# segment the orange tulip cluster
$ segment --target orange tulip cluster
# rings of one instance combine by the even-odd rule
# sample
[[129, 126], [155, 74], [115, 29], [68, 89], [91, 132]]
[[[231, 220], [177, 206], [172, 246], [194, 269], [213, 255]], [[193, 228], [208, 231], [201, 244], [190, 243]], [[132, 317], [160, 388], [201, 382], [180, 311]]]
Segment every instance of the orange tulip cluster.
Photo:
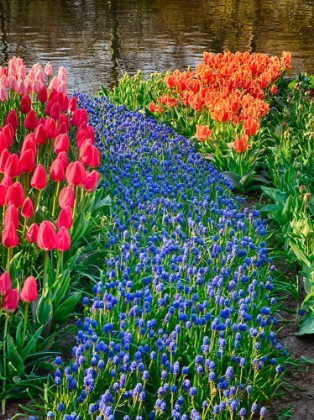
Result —
[[[3, 219], [2, 243], [10, 256], [10, 249], [17, 247], [23, 237], [30, 243], [35, 243], [41, 249], [46, 251], [54, 249], [63, 252], [70, 248], [70, 230], [72, 226], [76, 203], [94, 190], [100, 175], [95, 169], [99, 164], [100, 158], [99, 152], [95, 145], [95, 134], [93, 128], [87, 123], [87, 113], [85, 109], [78, 109], [75, 97], [69, 100], [66, 91], [66, 70], [61, 66], [58, 76], [53, 78], [47, 89], [44, 83], [45, 75], [49, 78], [53, 73], [51, 65], [47, 65], [44, 72], [40, 64], [35, 64], [27, 76], [23, 60], [13, 57], [6, 68], [0, 67], [0, 106], [3, 125], [0, 129], [0, 205]], [[70, 147], [70, 131], [75, 135], [76, 147]], [[18, 109], [11, 109], [12, 104], [19, 104]], [[19, 139], [21, 131], [25, 133], [24, 139]], [[39, 216], [36, 212], [43, 214], [46, 220]], [[49, 208], [49, 214], [45, 213], [44, 208]], [[59, 211], [56, 220], [54, 210]], [[4, 108], [11, 110], [5, 114]]]
[[[291, 54], [285, 51], [281, 58], [275, 57], [270, 57], [265, 54], [235, 53], [228, 52], [217, 54], [203, 52], [203, 62], [198, 64], [195, 71], [182, 71], [176, 70], [171, 74], [166, 75], [165, 84], [172, 92], [175, 97], [164, 95], [158, 99], [159, 104], [167, 107], [175, 107], [177, 102], [190, 107], [199, 113], [207, 109], [212, 120], [222, 123], [232, 122], [235, 126], [242, 124], [243, 134], [250, 137], [256, 134], [259, 126], [260, 118], [266, 114], [269, 108], [265, 98], [265, 89], [271, 85], [270, 90], [272, 94], [276, 93], [276, 87], [273, 83], [280, 77], [285, 70], [291, 68]], [[201, 141], [207, 140], [202, 133], [199, 137], [199, 128], [195, 136]], [[154, 104], [150, 104], [152, 110]]]

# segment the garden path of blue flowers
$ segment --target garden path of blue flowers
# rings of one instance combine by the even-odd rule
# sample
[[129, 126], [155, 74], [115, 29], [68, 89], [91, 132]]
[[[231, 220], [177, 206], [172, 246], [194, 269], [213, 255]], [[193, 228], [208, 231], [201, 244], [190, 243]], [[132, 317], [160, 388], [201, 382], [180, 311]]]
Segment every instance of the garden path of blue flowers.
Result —
[[112, 198], [111, 217], [106, 226], [108, 241], [104, 244], [108, 252], [104, 265], [104, 278], [93, 288], [93, 296], [84, 298], [84, 318], [78, 321], [77, 343], [72, 351], [73, 358], [66, 367], [59, 357], [55, 373], [56, 393], [47, 416], [56, 420], [95, 419], [100, 420], [203, 419], [263, 419], [267, 409], [262, 406], [277, 388], [282, 374], [281, 366], [288, 352], [277, 342], [273, 329], [276, 301], [273, 295], [272, 274], [273, 266], [264, 242], [265, 226], [257, 210], [241, 210], [240, 199], [232, 194], [230, 183], [197, 153], [193, 143], [177, 134], [170, 128], [142, 115], [111, 104], [104, 97], [92, 98], [78, 93], [78, 103], [88, 111], [90, 124], [94, 126], [98, 145], [102, 155], [103, 186]]

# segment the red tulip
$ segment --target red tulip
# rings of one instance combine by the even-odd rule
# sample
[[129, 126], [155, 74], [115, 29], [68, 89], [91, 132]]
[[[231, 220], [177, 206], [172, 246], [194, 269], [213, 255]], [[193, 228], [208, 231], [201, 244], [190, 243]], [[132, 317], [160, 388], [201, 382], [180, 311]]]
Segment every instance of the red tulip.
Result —
[[56, 245], [56, 234], [54, 226], [50, 221], [44, 220], [39, 226], [39, 227], [37, 239], [37, 244], [40, 249], [47, 251], [54, 249]]
[[5, 212], [4, 225], [6, 225], [10, 223], [11, 222], [13, 222], [15, 229], [18, 229], [19, 225], [19, 216], [17, 208], [14, 204], [12, 204], [8, 206]]
[[21, 156], [25, 151], [29, 149], [33, 150], [34, 154], [36, 154], [36, 144], [35, 137], [34, 133], [30, 133], [24, 138], [20, 153]]
[[50, 179], [55, 182], [61, 182], [64, 180], [65, 176], [65, 171], [61, 159], [57, 158], [52, 163], [50, 169]]
[[35, 139], [36, 144], [42, 145], [45, 144], [46, 138], [44, 126], [43, 124], [38, 124], [38, 126], [36, 128], [34, 133]]
[[6, 205], [9, 206], [9, 205], [14, 204], [17, 208], [22, 206], [23, 205], [24, 197], [24, 190], [22, 186], [19, 182], [15, 182], [7, 189], [6, 200]]
[[64, 151], [65, 152], [67, 153], [69, 149], [70, 144], [69, 141], [67, 134], [59, 134], [56, 138], [54, 144], [54, 150], [57, 154]]
[[87, 138], [91, 139], [93, 142], [94, 144], [95, 140], [95, 132], [93, 127], [91, 126], [87, 126], [86, 130], [85, 130], [87, 134]]
[[87, 122], [88, 118], [86, 109], [76, 109], [73, 114], [71, 122], [73, 126], [79, 127], [82, 122]]
[[66, 93], [65, 95], [64, 93], [63, 98], [62, 111], [64, 112], [68, 110], [69, 103], [69, 99]]
[[8, 149], [8, 143], [7, 138], [3, 131], [1, 131], [0, 134], [0, 155], [3, 151], [4, 150]]
[[21, 213], [24, 218], [29, 218], [33, 217], [34, 211], [32, 200], [31, 201], [30, 197], [27, 197], [24, 201], [21, 211]]
[[54, 120], [58, 120], [60, 116], [61, 112], [61, 108], [59, 103], [57, 102], [55, 102], [52, 106], [50, 111], [50, 115]]
[[26, 234], [26, 240], [31, 243], [37, 242], [38, 233], [39, 229], [38, 225], [35, 223], [33, 223], [28, 229], [28, 230]]
[[68, 116], [64, 114], [61, 114], [59, 120], [59, 128], [62, 123], [65, 123], [67, 128], [67, 133], [70, 129], [70, 122]]
[[63, 188], [61, 192], [60, 193], [58, 201], [59, 203], [60, 208], [65, 208], [68, 206], [71, 208], [75, 207], [74, 206], [75, 197], [74, 196], [74, 191], [72, 187], [70, 186], [66, 186], [68, 187]]
[[38, 93], [38, 99], [40, 102], [44, 103], [46, 102], [48, 97], [47, 90], [46, 86], [44, 84], [40, 89]]
[[3, 132], [6, 137], [8, 145], [9, 146], [11, 146], [14, 138], [15, 132], [11, 124], [6, 124], [3, 129]]
[[29, 150], [25, 150], [23, 154], [20, 156], [19, 163], [20, 169], [20, 173], [29, 173], [34, 171], [35, 167], [35, 154], [33, 150], [31, 149], [27, 149]]
[[33, 175], [31, 179], [31, 186], [36, 189], [39, 190], [41, 190], [45, 188], [46, 186], [46, 173], [44, 168], [40, 163], [36, 168]]
[[83, 143], [83, 142], [87, 140], [87, 134], [85, 130], [81, 129], [77, 131], [76, 136], [76, 147], [79, 148], [80, 148]]
[[64, 170], [66, 170], [68, 163], [67, 156], [66, 152], [60, 152], [57, 156], [57, 158], [61, 160]]
[[30, 112], [31, 108], [31, 100], [29, 96], [29, 95], [26, 94], [21, 98], [20, 103], [20, 111], [24, 114], [28, 114]]
[[36, 114], [34, 110], [30, 110], [30, 112], [28, 113], [26, 118], [24, 122], [24, 127], [28, 130], [33, 130], [37, 127], [38, 123]]
[[45, 133], [46, 137], [52, 139], [56, 137], [57, 133], [56, 123], [54, 119], [50, 118], [48, 118], [45, 123], [44, 125]]
[[56, 249], [59, 251], [63, 252], [67, 251], [70, 247], [71, 243], [71, 240], [70, 235], [68, 231], [65, 227], [61, 227], [56, 236]]
[[71, 207], [67, 206], [67, 207], [61, 209], [61, 210], [58, 217], [57, 223], [57, 227], [60, 229], [61, 227], [65, 227], [66, 229], [70, 229], [73, 223], [72, 211]]
[[80, 145], [79, 161], [84, 164], [89, 166], [89, 165], [93, 158], [93, 152], [92, 148], [93, 146], [89, 140], [85, 140], [81, 146]]
[[46, 105], [45, 112], [50, 118], [51, 114], [51, 110], [53, 106], [58, 100], [58, 95], [56, 94], [52, 96], [49, 99], [48, 103]]
[[2, 309], [7, 312], [13, 313], [17, 308], [18, 304], [18, 289], [11, 289], [5, 296], [2, 303]]
[[24, 282], [20, 297], [21, 300], [29, 303], [35, 301], [37, 296], [37, 285], [36, 280], [33, 276], [29, 276]]
[[10, 155], [10, 152], [6, 149], [4, 149], [1, 155], [0, 160], [0, 173], [4, 173], [6, 163]]
[[85, 183], [86, 175], [85, 170], [83, 166], [80, 162], [76, 161], [75, 162], [71, 162], [68, 166], [66, 170], [66, 178], [69, 185], [79, 186], [83, 186]]
[[19, 163], [18, 156], [15, 154], [11, 154], [7, 159], [4, 170], [4, 173], [11, 176], [13, 178], [17, 177], [20, 173], [19, 168]]
[[90, 173], [91, 174], [86, 174], [86, 179], [85, 183], [84, 188], [86, 191], [90, 192], [94, 191], [100, 177], [100, 174], [95, 170]]
[[17, 246], [19, 242], [17, 234], [16, 229], [13, 222], [11, 220], [10, 222], [5, 224], [4, 227], [2, 234], [2, 242], [5, 247], [10, 248]]
[[8, 272], [4, 272], [0, 277], [0, 296], [5, 296], [11, 289], [11, 282], [10, 277]]
[[74, 112], [77, 108], [77, 101], [76, 97], [72, 97], [70, 101], [69, 102], [68, 107], [68, 111], [70, 112]]
[[15, 132], [19, 125], [17, 112], [13, 109], [14, 110], [10, 110], [6, 118], [5, 123], [6, 125], [9, 124], [11, 125]]
[[5, 186], [6, 190], [13, 184], [13, 181], [10, 175], [5, 174], [2, 180], [1, 184], [3, 184]]
[[60, 120], [59, 122], [57, 131], [57, 135], [63, 134], [67, 134], [68, 130], [69, 131], [65, 122], [60, 123]]
[[5, 200], [7, 189], [5, 185], [1, 183], [0, 186], [0, 206], [3, 206], [5, 204]]

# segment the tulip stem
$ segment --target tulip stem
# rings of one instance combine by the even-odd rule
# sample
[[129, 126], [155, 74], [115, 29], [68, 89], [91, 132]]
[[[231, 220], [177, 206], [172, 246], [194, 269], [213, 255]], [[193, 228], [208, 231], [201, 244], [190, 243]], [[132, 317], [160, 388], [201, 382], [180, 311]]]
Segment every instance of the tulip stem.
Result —
[[24, 321], [23, 331], [22, 340], [22, 345], [24, 342], [25, 336], [27, 324], [28, 315], [29, 307], [29, 302], [25, 302], [25, 306]]
[[44, 270], [43, 288], [43, 290], [47, 290], [48, 288], [48, 278], [47, 280], [48, 274], [47, 270], [48, 272], [49, 255], [49, 251], [46, 251], [45, 253]]
[[[8, 339], [7, 335], [8, 319], [9, 318], [7, 314], [5, 314], [5, 323], [4, 327], [3, 344], [3, 390], [1, 391], [5, 392], [6, 386], [6, 341]], [[3, 398], [1, 402], [2, 410], [2, 415], [4, 415], [5, 414], [6, 398]]]
[[59, 251], [58, 252], [58, 258], [56, 270], [55, 283], [57, 280], [59, 275], [60, 269], [61, 263], [62, 265], [63, 256], [63, 252]]
[[8, 248], [7, 253], [7, 272], [10, 273], [10, 260], [11, 248]]
[[56, 189], [55, 187], [55, 192], [53, 200], [52, 217], [54, 217], [55, 210], [56, 204], [56, 200], [57, 202], [59, 192], [60, 182], [57, 182]]

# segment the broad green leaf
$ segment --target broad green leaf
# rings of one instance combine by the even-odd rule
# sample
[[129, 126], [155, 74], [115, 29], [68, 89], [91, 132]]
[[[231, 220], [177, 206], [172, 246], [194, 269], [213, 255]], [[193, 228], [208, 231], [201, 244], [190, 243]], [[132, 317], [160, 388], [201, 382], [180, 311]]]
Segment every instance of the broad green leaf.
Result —
[[314, 334], [314, 313], [309, 313], [300, 321], [299, 330], [296, 334], [296, 335], [313, 334]]
[[73, 310], [80, 300], [82, 292], [75, 292], [58, 307], [55, 312], [53, 318], [53, 323], [54, 325], [64, 323], [72, 312]]
[[24, 373], [25, 369], [23, 361], [16, 348], [13, 341], [12, 337], [8, 337], [7, 342], [7, 360], [11, 363], [16, 375], [22, 376]]
[[22, 350], [21, 355], [22, 359], [24, 360], [32, 351], [36, 345], [40, 335], [43, 329], [43, 326], [40, 326], [38, 329], [32, 336], [25, 348]]

